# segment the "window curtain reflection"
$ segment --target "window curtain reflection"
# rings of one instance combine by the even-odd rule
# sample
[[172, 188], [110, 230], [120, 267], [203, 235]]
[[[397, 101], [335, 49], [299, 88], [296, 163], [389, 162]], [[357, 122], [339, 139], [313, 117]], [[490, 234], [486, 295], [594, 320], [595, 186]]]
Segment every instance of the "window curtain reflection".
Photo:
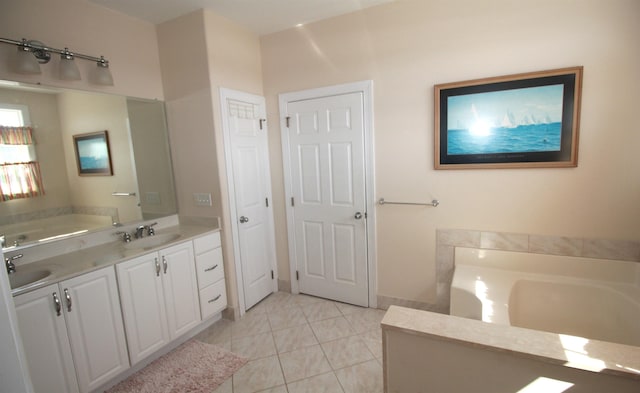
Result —
[[14, 127], [0, 126], [0, 144], [7, 145], [32, 145], [35, 143], [33, 137], [33, 131], [31, 127]]
[[44, 191], [39, 163], [32, 158], [36, 158], [31, 153], [33, 149], [34, 142], [32, 127], [10, 127], [0, 126], [0, 151], [3, 155], [0, 158], [0, 193], [1, 197], [0, 201], [6, 201], [15, 199], [32, 197], [43, 195]]

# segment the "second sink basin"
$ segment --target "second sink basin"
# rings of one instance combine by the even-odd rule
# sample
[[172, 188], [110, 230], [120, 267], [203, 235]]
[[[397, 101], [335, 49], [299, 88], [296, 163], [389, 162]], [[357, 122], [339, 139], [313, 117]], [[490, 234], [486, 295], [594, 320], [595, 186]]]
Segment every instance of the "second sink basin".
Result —
[[51, 271], [44, 269], [42, 270], [28, 271], [24, 272], [19, 270], [9, 275], [10, 285], [11, 289], [19, 288], [29, 284], [31, 284], [46, 278], [51, 275]]
[[124, 248], [132, 250], [137, 249], [148, 249], [158, 247], [175, 240], [179, 238], [181, 234], [173, 234], [170, 233], [166, 234], [161, 234], [150, 236], [140, 239], [133, 240], [132, 242], [124, 244]]

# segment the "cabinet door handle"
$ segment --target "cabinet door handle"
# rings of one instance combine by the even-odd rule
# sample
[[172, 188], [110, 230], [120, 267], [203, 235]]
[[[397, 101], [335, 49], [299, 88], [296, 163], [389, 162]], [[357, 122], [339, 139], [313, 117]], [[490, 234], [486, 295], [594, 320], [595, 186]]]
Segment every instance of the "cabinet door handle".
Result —
[[164, 255], [163, 257], [162, 255], [163, 269], [165, 275], [167, 273], [168, 265], [167, 261]]
[[71, 312], [72, 310], [72, 302], [71, 297], [67, 288], [64, 289], [64, 290], [66, 302], [67, 302], [67, 308], [68, 312]]
[[218, 300], [221, 296], [221, 294], [218, 295], [214, 298], [208, 301], [208, 303], [212, 303]]
[[160, 270], [161, 270], [160, 264], [157, 257], [155, 259], [156, 274], [159, 278], [160, 274]]
[[59, 298], [56, 292], [53, 292], [53, 300], [55, 309], [57, 316], [61, 316], [61, 303]]
[[205, 269], [204, 271], [206, 272], [214, 270], [216, 268], [217, 268], [218, 265], [217, 264], [213, 266]]

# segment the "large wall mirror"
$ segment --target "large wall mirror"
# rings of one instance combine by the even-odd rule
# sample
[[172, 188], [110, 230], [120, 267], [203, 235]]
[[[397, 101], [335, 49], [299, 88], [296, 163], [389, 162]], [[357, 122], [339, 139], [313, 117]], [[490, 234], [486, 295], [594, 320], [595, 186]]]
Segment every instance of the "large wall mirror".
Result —
[[[31, 245], [141, 220], [149, 220], [177, 213], [164, 102], [65, 89], [44, 87], [0, 80], [0, 127], [0, 186], [0, 235], [4, 235], [3, 249]], [[78, 157], [89, 161], [93, 155], [91, 143], [75, 144], [78, 135], [98, 133], [106, 131], [111, 172], [97, 175], [86, 175], [92, 171], [81, 171]], [[105, 158], [104, 143], [102, 138], [99, 156]], [[88, 161], [82, 163], [82, 168], [91, 167], [92, 163]], [[24, 152], [15, 153], [17, 144]], [[82, 150], [78, 156], [78, 145]], [[31, 169], [34, 173], [24, 174]]]

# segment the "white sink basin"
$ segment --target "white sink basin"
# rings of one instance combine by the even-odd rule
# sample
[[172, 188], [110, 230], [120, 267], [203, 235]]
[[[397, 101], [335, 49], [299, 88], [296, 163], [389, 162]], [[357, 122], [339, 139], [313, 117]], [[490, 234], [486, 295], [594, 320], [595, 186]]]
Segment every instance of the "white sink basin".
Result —
[[19, 288], [36, 282], [44, 279], [52, 275], [50, 270], [42, 269], [44, 270], [27, 271], [25, 272], [17, 270], [15, 273], [9, 274], [9, 278], [11, 289]]
[[150, 236], [140, 239], [136, 239], [129, 243], [124, 243], [124, 248], [132, 250], [137, 249], [149, 249], [161, 246], [177, 239], [182, 235], [179, 234], [160, 234], [156, 235]]

